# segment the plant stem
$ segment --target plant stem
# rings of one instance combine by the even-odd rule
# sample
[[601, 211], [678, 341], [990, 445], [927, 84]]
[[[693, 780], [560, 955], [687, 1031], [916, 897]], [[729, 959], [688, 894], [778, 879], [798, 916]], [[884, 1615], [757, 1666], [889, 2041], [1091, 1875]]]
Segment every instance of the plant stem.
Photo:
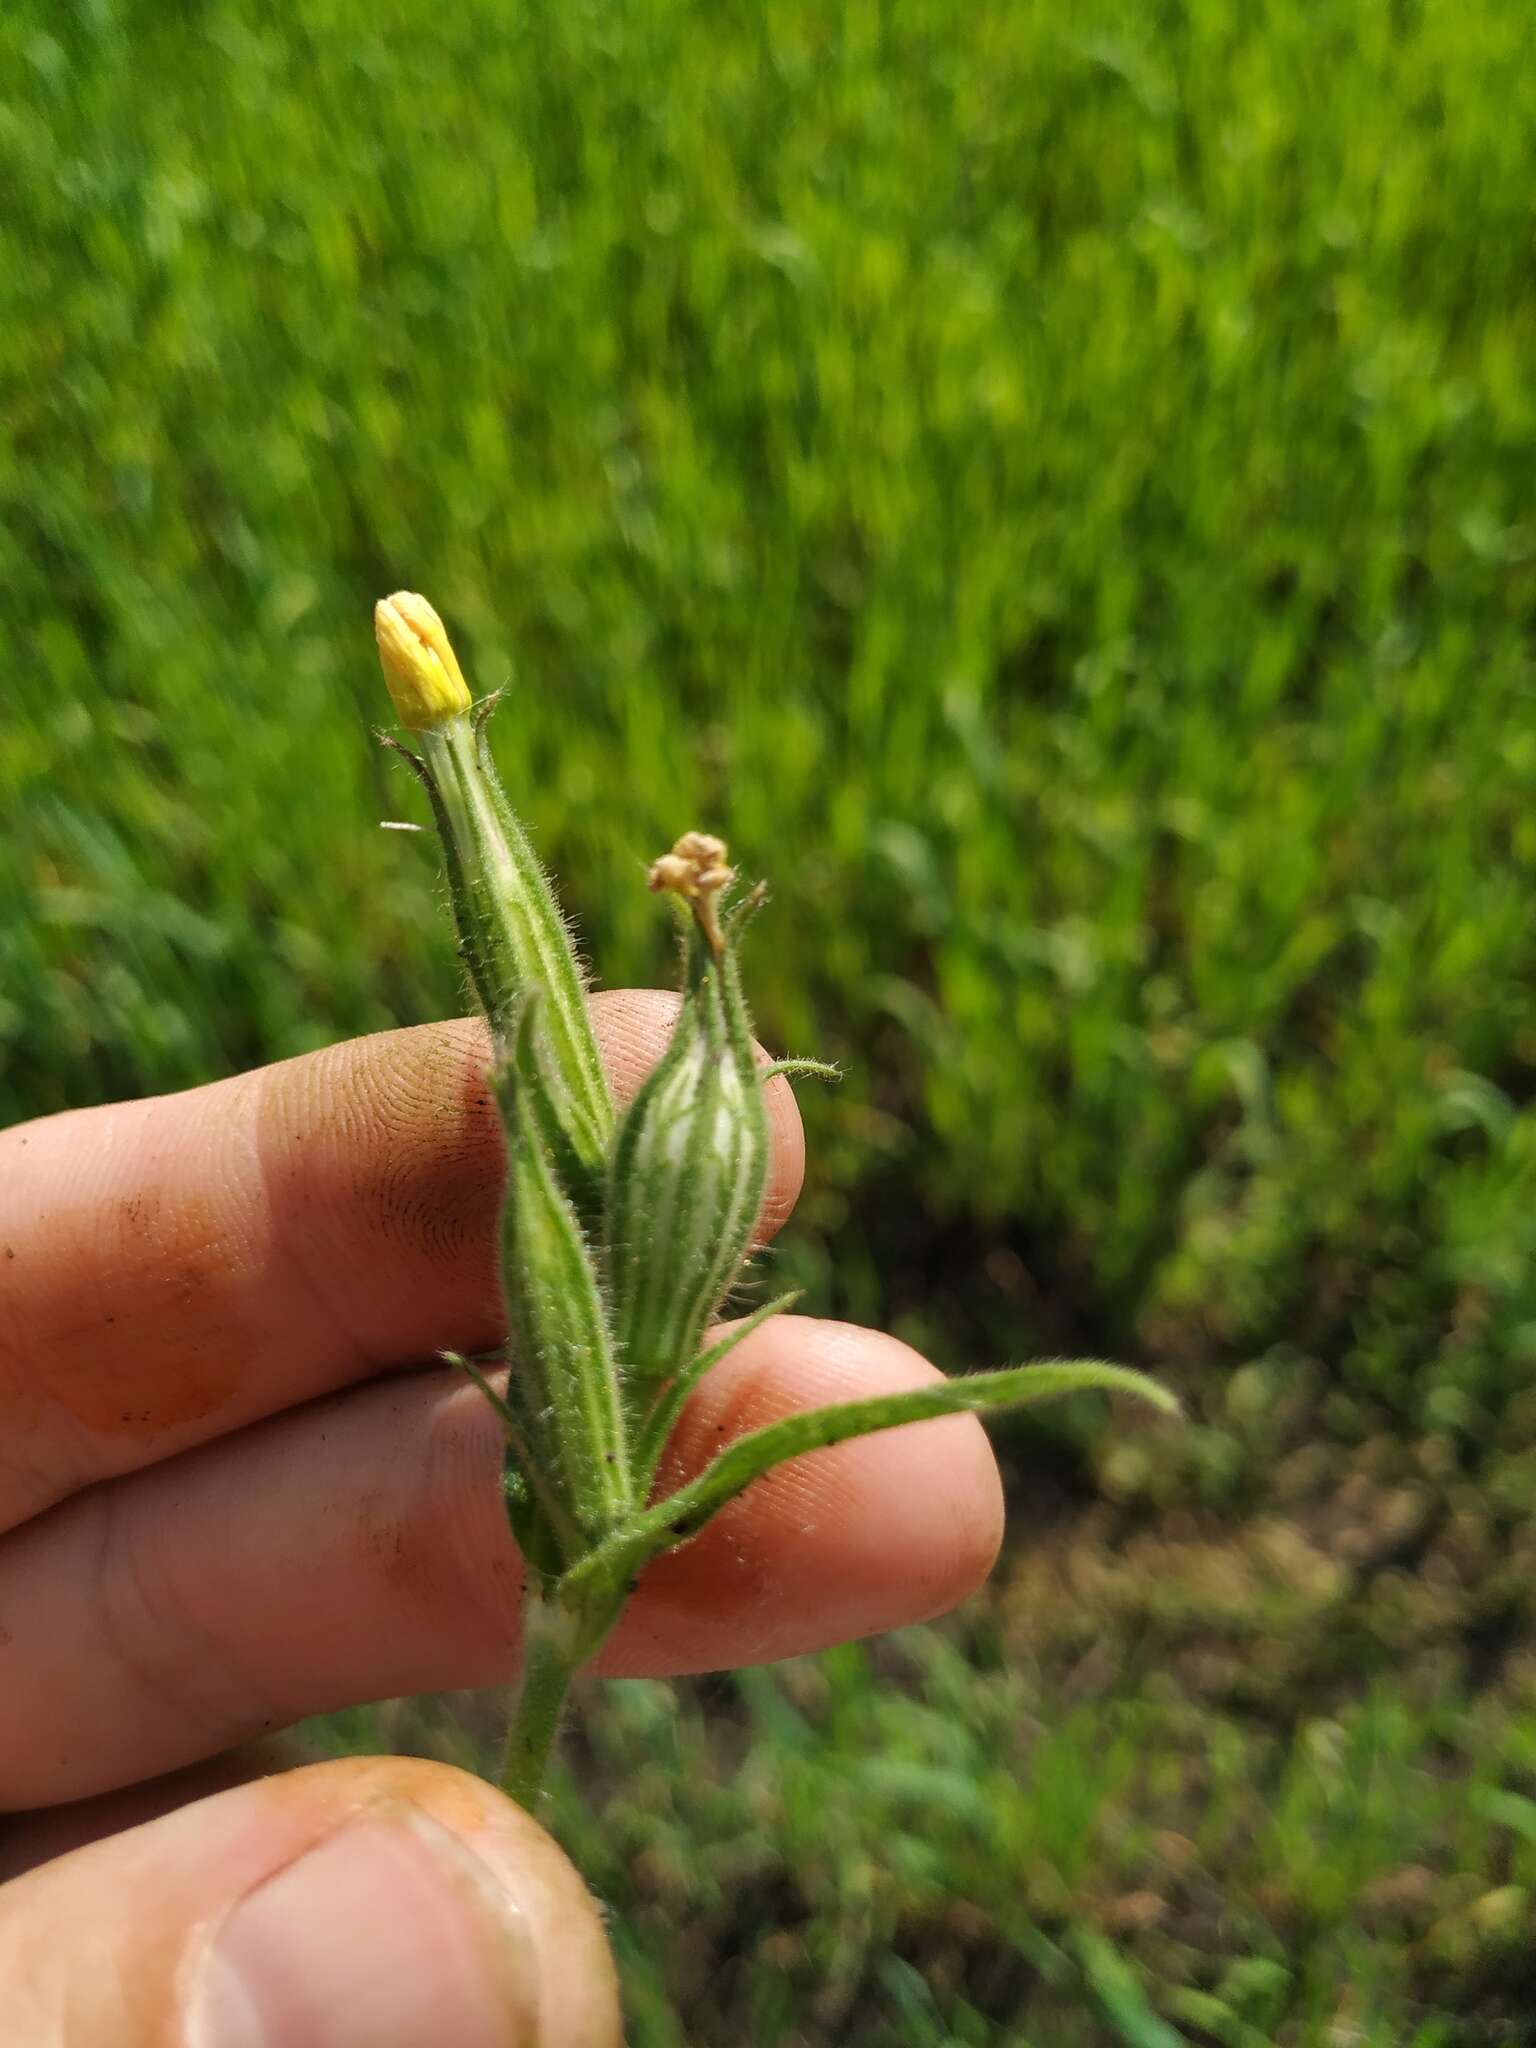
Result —
[[501, 1789], [531, 1813], [536, 1812], [570, 1682], [577, 1668], [574, 1617], [545, 1599], [536, 1585], [530, 1582], [525, 1598], [523, 1670], [500, 1772]]

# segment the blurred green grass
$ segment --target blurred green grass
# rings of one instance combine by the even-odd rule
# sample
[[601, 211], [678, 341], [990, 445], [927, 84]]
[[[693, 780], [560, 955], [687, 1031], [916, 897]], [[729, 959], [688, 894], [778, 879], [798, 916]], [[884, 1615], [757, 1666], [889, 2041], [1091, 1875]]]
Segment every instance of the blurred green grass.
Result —
[[[607, 982], [656, 981], [670, 964], [640, 865], [684, 825], [719, 826], [777, 897], [751, 979], [764, 1038], [843, 1061], [847, 1086], [807, 1097], [813, 1182], [780, 1264], [821, 1310], [888, 1322], [952, 1367], [1084, 1347], [1163, 1369], [1195, 1410], [1183, 1439], [1102, 1432], [1091, 1415], [1004, 1439], [1023, 1544], [977, 1628], [1026, 1662], [1028, 1713], [1077, 1731], [1049, 1770], [1005, 1740], [1018, 1835], [911, 1871], [890, 1842], [944, 1843], [1001, 1677], [947, 1679], [944, 1734], [843, 1663], [732, 1693], [756, 1743], [738, 1769], [684, 1716], [675, 1833], [619, 1859], [637, 1728], [669, 1722], [650, 1694], [594, 1717], [592, 1767], [617, 1802], [598, 1833], [561, 1808], [631, 1962], [637, 2038], [857, 2039], [1203, 2041], [1514, 2040], [1529, 1914], [1532, 1482], [1536, 1477], [1536, 1008], [1532, 266], [1535, 77], [1518, 8], [1397, 5], [845, 2], [837, 7], [318, 0], [290, 20], [241, 0], [12, 0], [0, 48], [0, 655], [0, 1118], [187, 1084], [355, 1032], [446, 1013], [460, 998], [425, 843], [375, 829], [417, 803], [368, 736], [383, 711], [366, 620], [374, 596], [405, 583], [435, 597], [482, 688], [508, 684], [497, 752]], [[1200, 1847], [1206, 1904], [1173, 1944], [1110, 1897], [1181, 1895], [1123, 1843], [1040, 1851], [1062, 1773], [1092, 1787], [1127, 1726], [1139, 1765], [1104, 1796], [1131, 1837], [1152, 1813]], [[1401, 1827], [1380, 1860], [1438, 1874], [1393, 1920], [1368, 1903], [1380, 1871], [1352, 1834], [1357, 1736]], [[934, 1954], [951, 1890], [989, 1923], [977, 1996], [959, 1964], [926, 1987], [880, 1953]], [[846, 1826], [832, 1850], [752, 1789], [780, 1772], [824, 1800], [839, 1769]], [[759, 1831], [754, 1920], [707, 1901], [739, 1832]], [[852, 1690], [827, 1766], [799, 1733], [822, 1684]], [[730, 1960], [729, 2008], [665, 1929], [685, 1919]], [[1060, 1991], [1017, 1916], [1041, 1869], [1058, 1877], [1029, 1924], [1068, 1959]], [[912, 1753], [920, 1771], [894, 1806], [874, 1766]], [[794, 1973], [855, 1988], [819, 2018]], [[703, 1903], [635, 1874], [693, 1869]], [[1067, 1591], [1022, 1598], [1048, 1565]]]

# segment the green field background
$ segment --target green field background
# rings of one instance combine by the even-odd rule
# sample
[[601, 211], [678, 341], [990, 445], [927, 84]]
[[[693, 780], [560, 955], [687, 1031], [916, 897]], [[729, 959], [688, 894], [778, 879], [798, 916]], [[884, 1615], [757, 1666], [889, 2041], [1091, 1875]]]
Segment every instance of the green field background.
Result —
[[[842, 1062], [844, 1086], [806, 1095], [810, 1184], [777, 1264], [819, 1311], [887, 1324], [952, 1368], [1088, 1349], [1156, 1369], [1188, 1400], [1183, 1433], [1083, 1409], [1001, 1432], [1013, 1534], [991, 1590], [951, 1623], [765, 1674], [588, 1697], [555, 1824], [612, 1912], [636, 2043], [1447, 2048], [1536, 2039], [1536, 931], [1535, 62], [1520, 6], [1139, 0], [709, 0], [305, 0], [9, 0], [0, 33], [0, 1121], [193, 1082], [462, 1003], [428, 841], [377, 829], [421, 807], [370, 735], [384, 711], [368, 621], [374, 597], [405, 584], [434, 597], [479, 688], [506, 687], [496, 753], [606, 984], [664, 980], [670, 948], [641, 866], [685, 826], [716, 828], [776, 896], [747, 972], [763, 1039]], [[325, 1738], [467, 1753], [482, 1709], [451, 1701], [359, 1711]]]

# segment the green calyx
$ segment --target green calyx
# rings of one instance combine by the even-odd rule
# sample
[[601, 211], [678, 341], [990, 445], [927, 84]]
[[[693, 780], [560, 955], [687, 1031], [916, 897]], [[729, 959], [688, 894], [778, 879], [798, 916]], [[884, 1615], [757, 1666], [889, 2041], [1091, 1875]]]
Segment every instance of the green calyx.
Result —
[[[743, 1264], [767, 1185], [769, 1126], [733, 953], [727, 944], [717, 957], [695, 929], [686, 944], [683, 1003], [669, 1046], [618, 1126], [611, 1155], [603, 1220], [603, 1255], [627, 1412], [639, 1434], [703, 1348], [704, 1335]], [[648, 1482], [663, 1444], [640, 1469]]]
[[[1084, 1390], [1130, 1395], [1171, 1412], [1177, 1403], [1152, 1380], [1101, 1361], [1056, 1362], [973, 1376], [791, 1416], [738, 1439], [661, 1501], [652, 1499], [668, 1440], [692, 1389], [733, 1348], [797, 1298], [784, 1294], [712, 1340], [709, 1333], [747, 1259], [767, 1182], [770, 1138], [762, 1088], [775, 1073], [837, 1076], [816, 1060], [758, 1065], [738, 968], [739, 938], [765, 892], [738, 894], [722, 841], [691, 831], [650, 869], [650, 886], [678, 896], [687, 910], [680, 1011], [664, 1054], [622, 1116], [616, 1116], [588, 1016], [582, 973], [551, 885], [500, 788], [485, 737], [488, 703], [464, 710], [415, 641], [453, 678], [460, 675], [440, 619], [409, 593], [390, 601], [411, 631], [380, 632], [387, 678], [418, 723], [420, 754], [405, 752], [430, 795], [467, 976], [492, 1029], [494, 1091], [507, 1141], [507, 1177], [501, 1236], [509, 1363], [504, 1390], [469, 1360], [444, 1352], [482, 1390], [506, 1436], [502, 1494], [526, 1570], [524, 1676], [502, 1771], [504, 1788], [531, 1808], [537, 1801], [569, 1680], [612, 1630], [637, 1573], [663, 1552], [688, 1541], [753, 1481], [782, 1462], [878, 1430], [957, 1412], [985, 1413]], [[425, 662], [433, 689], [415, 679]]]
[[474, 995], [490, 1026], [496, 1060], [506, 1062], [521, 1006], [533, 991], [543, 999], [535, 1049], [543, 1084], [533, 1091], [534, 1111], [580, 1213], [589, 1220], [599, 1205], [615, 1111], [585, 1002], [585, 981], [562, 913], [540, 862], [504, 794], [490, 754], [486, 727], [499, 699], [494, 696], [418, 734], [420, 755], [390, 741], [407, 758], [428, 793], [441, 846], [460, 950]]

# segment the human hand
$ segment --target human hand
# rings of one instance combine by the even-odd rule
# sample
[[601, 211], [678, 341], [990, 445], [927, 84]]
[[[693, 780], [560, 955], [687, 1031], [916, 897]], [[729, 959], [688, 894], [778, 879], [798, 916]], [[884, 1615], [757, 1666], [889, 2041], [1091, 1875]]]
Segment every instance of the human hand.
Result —
[[[387, 1033], [174, 1097], [71, 1113], [0, 1134], [0, 1814], [0, 1991], [8, 2048], [320, 2048], [532, 2040], [535, 2001], [547, 2042], [617, 2041], [616, 2005], [597, 1918], [574, 1872], [531, 1820], [477, 1779], [413, 1759], [350, 1760], [198, 1795], [202, 1780], [122, 1792], [312, 1713], [395, 1694], [507, 1683], [517, 1666], [520, 1568], [500, 1504], [501, 1429], [477, 1391], [431, 1361], [441, 1346], [485, 1351], [500, 1338], [495, 1242], [502, 1137], [482, 1079], [487, 1047], [477, 1024]], [[962, 1415], [843, 1444], [773, 1472], [645, 1577], [596, 1668], [612, 1675], [660, 1675], [772, 1660], [942, 1613], [985, 1577], [1001, 1535], [1001, 1490], [979, 1423]], [[678, 1479], [739, 1434], [794, 1410], [935, 1377], [908, 1347], [875, 1333], [799, 1317], [770, 1321], [710, 1374], [688, 1405], [668, 1457]], [[595, 998], [593, 1011], [616, 1093], [627, 1099], [664, 1044], [675, 999], [626, 991]], [[769, 1083], [775, 1151], [761, 1230], [769, 1236], [792, 1210], [802, 1175], [802, 1132], [789, 1088]], [[223, 1991], [228, 2028], [211, 2032], [210, 1986]]]

